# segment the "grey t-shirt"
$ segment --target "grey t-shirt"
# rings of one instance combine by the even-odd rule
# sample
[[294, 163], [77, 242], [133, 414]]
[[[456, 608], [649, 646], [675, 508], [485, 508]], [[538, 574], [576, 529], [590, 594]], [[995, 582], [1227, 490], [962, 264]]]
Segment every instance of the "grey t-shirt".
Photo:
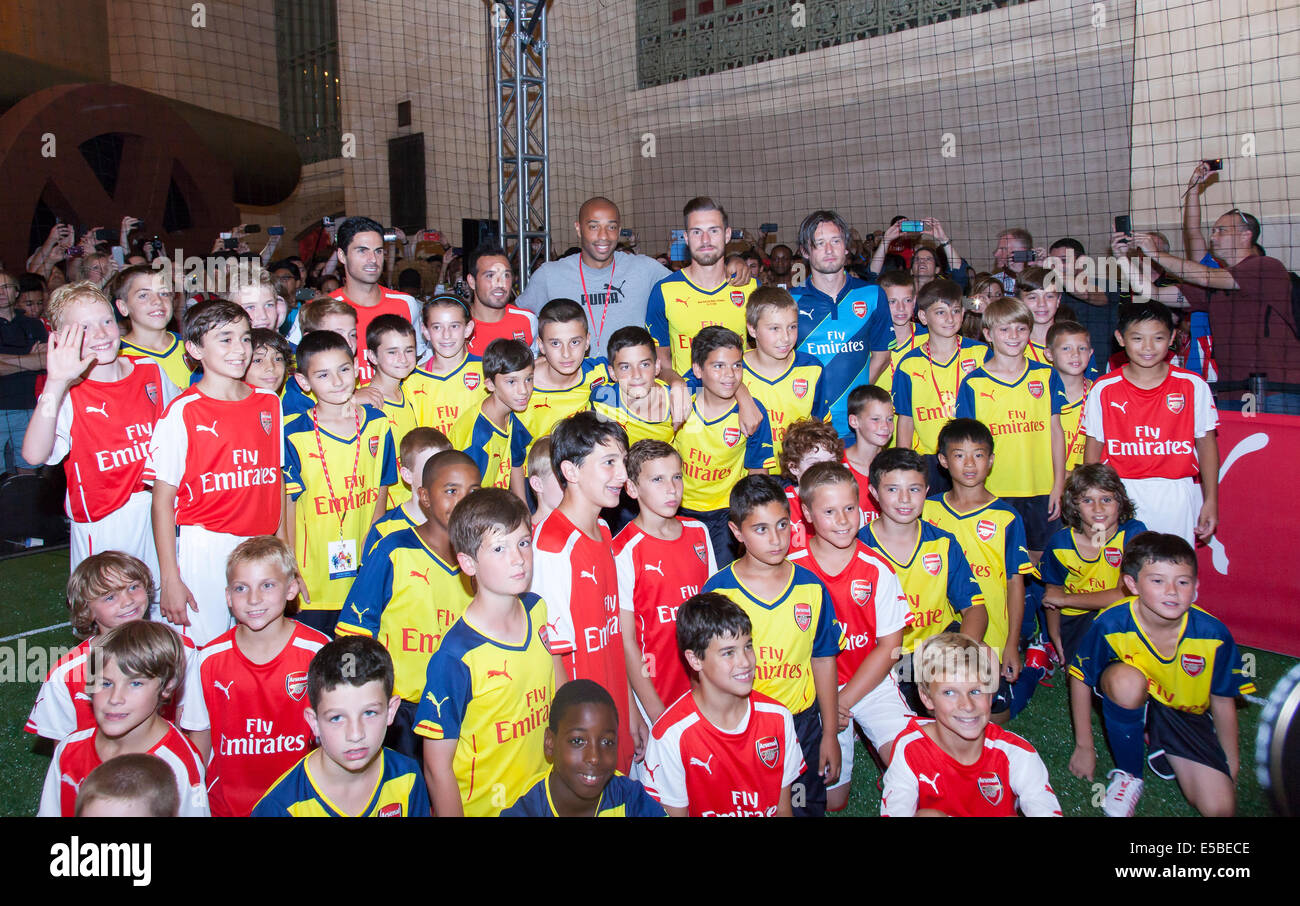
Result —
[[[531, 276], [525, 289], [515, 304], [536, 314], [548, 302], [558, 297], [576, 300], [589, 313], [592, 356], [604, 355], [609, 336], [624, 326], [645, 326], [647, 299], [652, 287], [671, 272], [656, 260], [647, 256], [615, 251], [612, 268], [596, 270], [583, 265], [579, 275], [580, 255], [576, 254], [544, 264]], [[583, 286], [584, 279], [588, 295], [584, 299]]]

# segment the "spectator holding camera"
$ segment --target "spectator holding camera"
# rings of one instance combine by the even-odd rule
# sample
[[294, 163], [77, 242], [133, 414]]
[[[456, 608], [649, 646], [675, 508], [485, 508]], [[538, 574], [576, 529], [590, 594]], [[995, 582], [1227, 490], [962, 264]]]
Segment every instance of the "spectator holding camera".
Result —
[[1011, 295], [1015, 293], [1016, 278], [1026, 265], [1033, 262], [1046, 260], [1047, 255], [1045, 249], [1033, 247], [1033, 235], [1023, 228], [1009, 228], [999, 234], [994, 256], [994, 276], [998, 278], [1003, 285], [1006, 294]]
[[[1178, 287], [1147, 287], [1129, 270], [1138, 292], [1149, 292], [1160, 301], [1176, 295], [1194, 312], [1208, 312], [1214, 343], [1214, 356], [1221, 382], [1247, 381], [1253, 373], [1264, 373], [1270, 383], [1300, 384], [1300, 325], [1293, 324], [1290, 310], [1291, 282], [1284, 263], [1261, 253], [1259, 220], [1236, 207], [1215, 219], [1206, 248], [1224, 267], [1210, 267], [1168, 253], [1152, 233], [1114, 234], [1112, 247], [1121, 258], [1136, 246], [1162, 271], [1184, 282]], [[1261, 412], [1300, 414], [1300, 393], [1275, 392], [1255, 402]], [[1219, 400], [1220, 409], [1240, 409], [1243, 401], [1235, 390], [1232, 397]]]

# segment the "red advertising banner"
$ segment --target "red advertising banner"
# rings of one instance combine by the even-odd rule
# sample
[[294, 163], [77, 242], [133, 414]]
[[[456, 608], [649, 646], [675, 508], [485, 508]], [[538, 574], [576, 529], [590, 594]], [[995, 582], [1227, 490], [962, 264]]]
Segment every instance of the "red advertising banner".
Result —
[[1209, 545], [1199, 548], [1199, 605], [1224, 621], [1238, 644], [1300, 657], [1300, 499], [1300, 474], [1296, 473], [1300, 450], [1300, 417], [1280, 415], [1253, 415], [1221, 411], [1219, 432], [1220, 470], [1220, 524]]

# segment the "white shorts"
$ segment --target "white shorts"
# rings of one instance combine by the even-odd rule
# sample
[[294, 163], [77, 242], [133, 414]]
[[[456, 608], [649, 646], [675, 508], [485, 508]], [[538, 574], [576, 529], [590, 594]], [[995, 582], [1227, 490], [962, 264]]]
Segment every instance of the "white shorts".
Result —
[[150, 491], [138, 491], [130, 496], [123, 506], [99, 520], [86, 523], [70, 522], [70, 566], [72, 571], [89, 556], [111, 550], [123, 552], [142, 560], [152, 573], [156, 591], [159, 579], [159, 566], [152, 526], [152, 495]]
[[841, 766], [839, 780], [830, 789], [836, 789], [851, 783], [854, 758], [854, 724], [861, 726], [873, 746], [878, 750], [883, 746], [891, 744], [906, 727], [914, 714], [904, 700], [892, 670], [877, 687], [868, 693], [851, 708], [853, 720], [838, 736], [841, 753]]
[[1177, 535], [1195, 547], [1195, 526], [1203, 501], [1197, 485], [1192, 477], [1177, 479], [1155, 478], [1133, 479], [1122, 479], [1125, 488], [1136, 509], [1136, 516], [1149, 530]]
[[198, 612], [188, 611], [189, 627], [176, 626], [177, 631], [201, 647], [230, 629], [234, 624], [226, 600], [226, 563], [229, 555], [245, 538], [241, 536], [209, 531], [199, 526], [180, 526], [177, 555], [180, 575], [198, 606]]

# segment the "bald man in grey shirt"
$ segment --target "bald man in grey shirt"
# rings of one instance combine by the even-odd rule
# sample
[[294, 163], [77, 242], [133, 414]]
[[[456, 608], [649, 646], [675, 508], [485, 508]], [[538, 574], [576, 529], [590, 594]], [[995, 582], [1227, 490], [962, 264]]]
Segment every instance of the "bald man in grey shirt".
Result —
[[656, 260], [647, 256], [615, 251], [620, 238], [620, 216], [617, 206], [605, 197], [595, 197], [584, 203], [574, 224], [581, 251], [577, 254], [544, 264], [533, 274], [515, 304], [535, 314], [548, 302], [557, 298], [573, 299], [586, 311], [590, 328], [592, 356], [603, 356], [610, 336], [624, 326], [645, 326], [646, 306], [651, 287], [671, 272]]

